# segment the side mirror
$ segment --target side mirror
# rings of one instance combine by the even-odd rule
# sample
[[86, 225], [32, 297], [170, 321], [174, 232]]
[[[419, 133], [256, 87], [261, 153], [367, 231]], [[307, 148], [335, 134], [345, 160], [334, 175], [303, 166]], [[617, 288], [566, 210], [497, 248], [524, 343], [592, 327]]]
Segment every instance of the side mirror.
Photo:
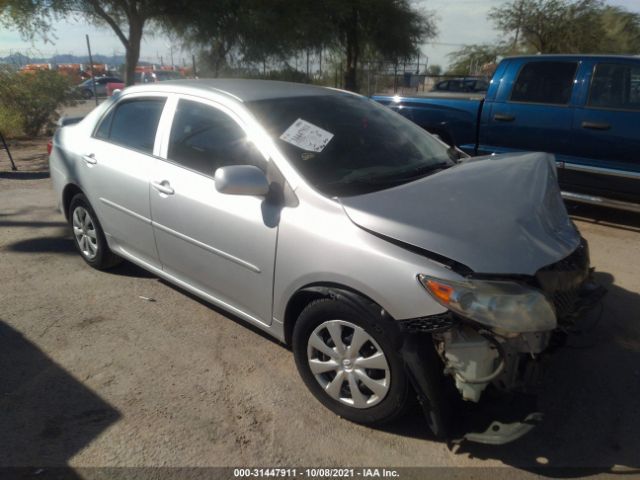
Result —
[[269, 191], [269, 183], [264, 172], [256, 166], [246, 165], [236, 165], [232, 166], [221, 167], [216, 170], [214, 176], [215, 186], [217, 191], [224, 194], [239, 195], [265, 196]]

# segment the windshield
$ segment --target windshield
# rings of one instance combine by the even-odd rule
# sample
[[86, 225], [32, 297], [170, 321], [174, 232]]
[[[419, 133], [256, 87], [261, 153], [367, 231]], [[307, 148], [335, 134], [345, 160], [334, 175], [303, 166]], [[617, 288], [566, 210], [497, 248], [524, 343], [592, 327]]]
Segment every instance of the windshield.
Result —
[[393, 111], [369, 99], [348, 94], [328, 95], [270, 99], [251, 102], [246, 104], [271, 135], [281, 150], [302, 176], [319, 191], [330, 196], [350, 196], [380, 190], [411, 181], [452, 165], [452, 161], [446, 147], [419, 127]]
[[156, 71], [155, 74], [156, 78], [158, 81], [162, 81], [173, 80], [182, 79], [182, 75], [180, 73], [172, 71]]

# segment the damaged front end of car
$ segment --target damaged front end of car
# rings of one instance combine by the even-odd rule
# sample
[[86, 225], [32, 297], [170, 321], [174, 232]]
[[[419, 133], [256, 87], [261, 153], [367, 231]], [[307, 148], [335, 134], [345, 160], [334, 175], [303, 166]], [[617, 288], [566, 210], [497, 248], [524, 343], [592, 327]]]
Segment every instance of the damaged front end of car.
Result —
[[[566, 258], [538, 270], [534, 276], [520, 275], [512, 278], [470, 274], [464, 281], [454, 282], [419, 274], [418, 281], [435, 300], [448, 309], [445, 314], [402, 321], [401, 328], [408, 336], [432, 342], [442, 372], [425, 371], [424, 362], [434, 363], [434, 359], [419, 358], [420, 343], [406, 342], [404, 356], [410, 370], [414, 371], [414, 382], [420, 375], [432, 384], [439, 382], [438, 374], [453, 386], [464, 403], [478, 404], [483, 396], [491, 395], [489, 414], [497, 418], [474, 419], [474, 429], [455, 421], [460, 412], [450, 413], [446, 399], [438, 397], [432, 386], [419, 388], [423, 393], [422, 402], [433, 430], [459, 443], [463, 440], [492, 444], [502, 444], [515, 440], [531, 430], [542, 418], [532, 399], [540, 379], [542, 362], [547, 355], [564, 343], [568, 333], [575, 329], [577, 320], [601, 300], [606, 290], [594, 283], [587, 242], [583, 238], [577, 249]], [[519, 411], [520, 419], [509, 418], [508, 407], [500, 407], [500, 398], [508, 398], [513, 402], [518, 395], [523, 396], [515, 400], [519, 408], [528, 402], [528, 411]]]

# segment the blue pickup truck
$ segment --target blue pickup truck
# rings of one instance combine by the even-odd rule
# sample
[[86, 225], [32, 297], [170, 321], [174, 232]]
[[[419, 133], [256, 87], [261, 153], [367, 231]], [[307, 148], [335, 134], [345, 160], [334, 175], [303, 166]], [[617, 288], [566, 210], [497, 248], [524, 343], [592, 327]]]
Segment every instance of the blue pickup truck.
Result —
[[430, 95], [411, 97], [376, 95], [373, 99], [392, 108], [448, 143], [456, 146], [471, 155], [497, 154], [518, 151], [543, 151], [555, 154], [560, 185], [565, 199], [640, 212], [640, 57], [622, 56], [549, 55], [507, 57], [498, 66], [485, 95], [470, 94]]

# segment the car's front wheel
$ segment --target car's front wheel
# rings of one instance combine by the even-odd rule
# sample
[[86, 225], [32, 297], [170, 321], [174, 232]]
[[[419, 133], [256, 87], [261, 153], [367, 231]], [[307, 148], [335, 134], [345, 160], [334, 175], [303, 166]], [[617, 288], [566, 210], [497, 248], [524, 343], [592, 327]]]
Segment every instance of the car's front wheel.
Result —
[[298, 371], [309, 389], [321, 403], [340, 416], [352, 421], [365, 424], [382, 424], [395, 418], [403, 412], [409, 397], [409, 385], [402, 360], [380, 328], [375, 328], [375, 318], [363, 318], [364, 312], [357, 311], [346, 303], [333, 299], [321, 299], [313, 302], [304, 309], [295, 325], [293, 335], [293, 350]]
[[93, 209], [84, 195], [79, 193], [73, 197], [70, 203], [68, 215], [75, 245], [82, 258], [91, 266], [97, 269], [102, 270], [112, 267], [121, 262], [120, 258], [111, 252], [108, 246], [101, 226]]

